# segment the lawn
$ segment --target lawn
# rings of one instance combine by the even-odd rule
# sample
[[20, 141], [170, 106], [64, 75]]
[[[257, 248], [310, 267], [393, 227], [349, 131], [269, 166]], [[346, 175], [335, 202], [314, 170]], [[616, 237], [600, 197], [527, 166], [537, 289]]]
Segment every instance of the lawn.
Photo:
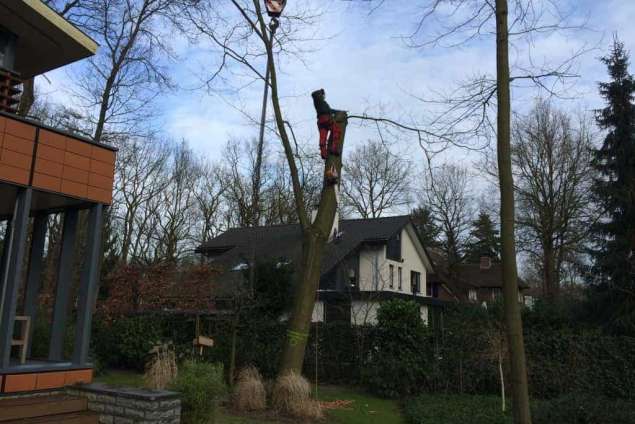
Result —
[[[328, 424], [405, 424], [401, 415], [398, 403], [395, 401], [382, 399], [366, 394], [358, 389], [332, 386], [320, 386], [317, 391], [318, 399], [328, 407], [325, 411], [327, 418], [323, 423]], [[131, 371], [110, 370], [105, 374], [95, 378], [96, 382], [119, 386], [143, 387], [142, 375]], [[287, 424], [295, 421], [270, 419], [261, 417], [249, 417], [232, 415], [226, 408], [221, 408], [216, 420], [217, 424], [256, 424], [260, 423], [279, 424]]]

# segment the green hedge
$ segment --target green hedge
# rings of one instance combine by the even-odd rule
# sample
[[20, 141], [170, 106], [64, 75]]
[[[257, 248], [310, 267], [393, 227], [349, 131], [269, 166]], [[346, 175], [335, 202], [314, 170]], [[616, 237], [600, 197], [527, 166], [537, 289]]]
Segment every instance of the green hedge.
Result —
[[585, 394], [570, 394], [560, 398], [546, 401], [534, 402], [532, 406], [532, 420], [534, 424], [630, 424], [635, 423], [635, 402], [609, 398], [601, 396]]
[[[405, 319], [397, 317], [395, 323], [373, 327], [352, 327], [346, 323], [320, 324], [312, 328], [305, 358], [305, 375], [313, 378], [317, 366], [319, 382], [327, 383], [366, 384], [371, 390], [390, 396], [407, 394], [417, 390], [433, 393], [498, 394], [500, 389], [498, 362], [492, 348], [492, 338], [500, 333], [500, 316], [496, 307], [487, 309], [463, 307], [447, 311], [444, 318], [445, 328], [441, 339], [433, 340], [428, 332], [422, 333], [418, 326], [404, 325]], [[593, 328], [576, 328], [566, 316], [540, 309], [525, 316], [525, 339], [531, 396], [535, 399], [554, 399], [572, 392], [584, 392], [611, 398], [635, 400], [635, 338], [606, 335]], [[194, 319], [182, 316], [145, 315], [119, 318], [110, 324], [96, 316], [92, 341], [94, 354], [102, 366], [143, 370], [148, 349], [157, 341], [173, 341], [182, 360], [192, 352], [191, 340], [194, 336]], [[255, 365], [267, 379], [275, 376], [286, 329], [285, 324], [273, 319], [245, 316], [238, 328], [236, 364], [238, 368], [247, 365]], [[205, 350], [205, 362], [221, 362], [228, 370], [231, 344], [232, 324], [229, 320], [204, 324], [204, 333], [215, 338], [215, 348]], [[508, 376], [508, 364], [505, 360], [505, 371]]]
[[403, 410], [407, 423], [414, 424], [511, 424], [512, 420], [509, 414], [509, 407], [507, 413], [502, 413], [501, 400], [494, 396], [456, 395], [424, 395], [405, 401]]
[[[436, 395], [428, 394], [404, 401], [404, 411], [405, 420], [410, 424], [512, 424], [509, 405], [503, 414], [500, 398], [495, 396], [461, 395]], [[537, 401], [532, 402], [532, 423], [537, 424], [630, 424], [635, 423], [635, 402], [608, 398], [602, 396], [583, 394], [570, 394], [553, 400]]]

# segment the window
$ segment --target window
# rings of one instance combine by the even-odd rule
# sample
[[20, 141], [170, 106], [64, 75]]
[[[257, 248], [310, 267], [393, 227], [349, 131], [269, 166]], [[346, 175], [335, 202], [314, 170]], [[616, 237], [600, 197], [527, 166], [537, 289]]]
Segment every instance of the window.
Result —
[[420, 291], [420, 279], [421, 275], [420, 273], [415, 271], [411, 271], [411, 287], [412, 293], [419, 293]]
[[389, 265], [389, 286], [392, 290], [394, 287], [394, 265]]
[[426, 295], [429, 297], [438, 298], [439, 294], [439, 287], [438, 283], [428, 283], [426, 287]]
[[397, 234], [390, 238], [387, 243], [386, 248], [386, 258], [390, 260], [401, 261], [401, 240], [400, 233]]
[[398, 269], [398, 290], [402, 291], [402, 269], [400, 266]]
[[502, 289], [498, 288], [493, 288], [492, 291], [492, 300], [495, 301], [500, 298], [501, 298], [502, 294]]
[[470, 301], [476, 301], [477, 299], [477, 293], [475, 289], [470, 289], [468, 293], [468, 297]]

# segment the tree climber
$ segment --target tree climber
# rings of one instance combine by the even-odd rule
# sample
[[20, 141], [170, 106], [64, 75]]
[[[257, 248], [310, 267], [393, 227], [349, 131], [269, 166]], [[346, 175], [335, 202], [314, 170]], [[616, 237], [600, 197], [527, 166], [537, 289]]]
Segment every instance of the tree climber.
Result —
[[329, 153], [338, 156], [340, 153], [339, 149], [341, 133], [341, 129], [334, 121], [333, 116], [336, 111], [329, 106], [325, 99], [325, 92], [323, 88], [312, 93], [313, 102], [317, 115], [317, 124], [319, 131], [319, 141], [320, 151], [322, 159], [327, 160]]

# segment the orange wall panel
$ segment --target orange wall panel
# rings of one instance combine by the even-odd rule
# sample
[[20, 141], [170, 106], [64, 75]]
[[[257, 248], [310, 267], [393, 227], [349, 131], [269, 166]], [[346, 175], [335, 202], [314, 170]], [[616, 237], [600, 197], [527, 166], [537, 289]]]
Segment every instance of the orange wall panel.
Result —
[[20, 374], [18, 375], [6, 375], [5, 378], [4, 388], [4, 392], [8, 393], [11, 392], [15, 392], [35, 390], [37, 377], [37, 374]]
[[44, 174], [55, 177], [60, 178], [62, 177], [63, 169], [63, 165], [60, 163], [47, 160], [42, 158], [43, 157], [38, 157], [36, 160], [34, 172]]
[[67, 151], [64, 155], [64, 165], [73, 167], [81, 170], [90, 171], [90, 158], [86, 157]]
[[110, 204], [112, 201], [112, 189], [103, 189], [95, 187], [87, 186], [87, 197], [92, 200], [107, 204]]
[[115, 152], [98, 146], [92, 145], [92, 158], [111, 165], [115, 165]]
[[20, 138], [14, 136], [7, 133], [4, 138], [3, 148], [16, 152], [27, 155], [32, 156], [33, 152], [34, 142]]
[[36, 127], [33, 125], [28, 124], [12, 119], [7, 119], [6, 124], [4, 132], [18, 137], [33, 141], [35, 139]]
[[30, 172], [32, 159], [32, 156], [19, 153], [9, 150], [8, 150], [5, 145], [2, 149], [2, 153], [0, 161], [4, 164], [23, 169]]
[[91, 145], [83, 141], [75, 140], [67, 137], [66, 144], [66, 151], [90, 158], [91, 157], [92, 147]]
[[110, 178], [114, 178], [114, 165], [109, 164], [96, 160], [90, 160], [90, 168], [91, 172]]
[[65, 385], [69, 385], [81, 383], [92, 383], [93, 371], [92, 369], [86, 369], [84, 370], [74, 370], [65, 372]]
[[65, 150], [66, 148], [66, 137], [60, 134], [45, 130], [41, 130], [39, 134], [38, 144], [43, 145], [54, 147], [58, 149]]
[[62, 178], [65, 180], [73, 181], [74, 182], [84, 184], [88, 184], [89, 176], [89, 171], [82, 170], [68, 166], [64, 166]]
[[29, 171], [11, 166], [4, 163], [0, 162], [0, 179], [22, 185], [27, 185], [29, 181]]
[[66, 151], [46, 145], [39, 144], [37, 150], [37, 157], [62, 164], [64, 163], [65, 152]]
[[113, 179], [111, 178], [105, 177], [95, 173], [90, 173], [89, 178], [88, 185], [94, 187], [106, 190], [112, 190], [113, 184]]
[[36, 390], [59, 388], [65, 385], [66, 376], [66, 372], [49, 372], [41, 373], [37, 374], [36, 383]]
[[73, 182], [68, 180], [63, 179], [61, 183], [61, 193], [67, 194], [72, 196], [84, 198], [87, 196], [87, 185]]
[[33, 184], [32, 182], [33, 187], [42, 189], [56, 192], [60, 192], [61, 188], [61, 179], [56, 177], [51, 176], [42, 174], [35, 172], [33, 176]]

